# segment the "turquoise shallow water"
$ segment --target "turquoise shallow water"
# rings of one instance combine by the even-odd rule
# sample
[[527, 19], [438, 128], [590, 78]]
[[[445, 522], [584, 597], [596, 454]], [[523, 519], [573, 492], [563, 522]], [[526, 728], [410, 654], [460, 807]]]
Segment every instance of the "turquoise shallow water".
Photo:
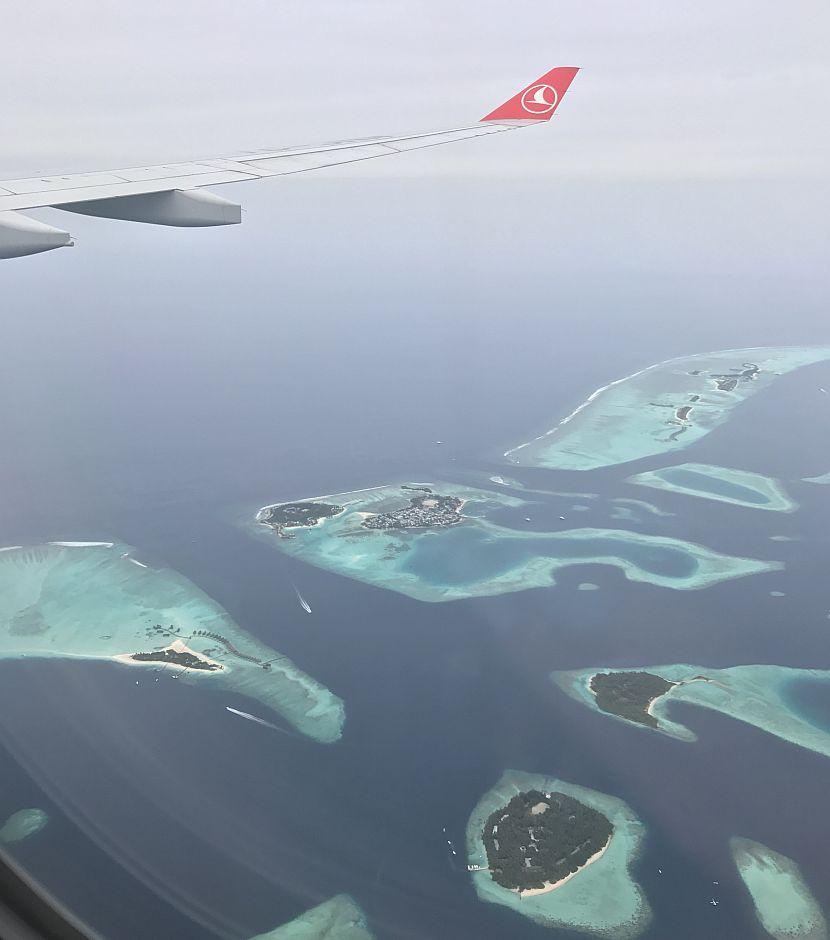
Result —
[[535, 559], [548, 558], [562, 562], [589, 563], [598, 557], [618, 556], [646, 572], [670, 578], [689, 578], [697, 568], [695, 559], [681, 550], [657, 544], [636, 543], [621, 537], [617, 538], [597, 536], [589, 541], [577, 541], [552, 535], [536, 538], [530, 536], [520, 539], [498, 538], [481, 529], [468, 526], [459, 527], [440, 536], [417, 539], [404, 565], [405, 570], [432, 584], [454, 586], [474, 583], [484, 578], [503, 574]]
[[[367, 580], [370, 569], [325, 568], [232, 530], [226, 520], [236, 506], [360, 488], [382, 480], [445, 479], [456, 469], [507, 475], [497, 455], [557, 421], [595, 388], [646, 364], [697, 350], [768, 343], [829, 341], [826, 299], [830, 271], [817, 233], [828, 218], [815, 187], [802, 194], [770, 184], [575, 188], [571, 179], [555, 187], [431, 184], [395, 201], [401, 183], [320, 181], [274, 188], [273, 224], [193, 235], [216, 264], [189, 264], [167, 233], [121, 226], [117, 248], [75, 256], [38, 258], [4, 267], [4, 306], [15, 340], [2, 369], [2, 514], [7, 543], [69, 538], [119, 539], [156, 554], [218, 601], [238, 624], [291, 659], [345, 700], [348, 716], [341, 741], [326, 747], [233, 717], [223, 705], [267, 715], [252, 704], [171, 679], [135, 685], [137, 669], [62, 659], [0, 662], [4, 734], [43, 771], [32, 783], [3, 761], [4, 814], [43, 804], [51, 823], [14, 850], [55, 894], [90, 916], [104, 937], [202, 940], [207, 932], [239, 940], [285, 925], [342, 891], [356, 898], [379, 940], [565, 940], [506, 906], [480, 902], [463, 863], [454, 870], [441, 827], [463, 855], [463, 828], [477, 799], [508, 766], [551, 775], [624, 799], [647, 829], [633, 873], [656, 913], [647, 940], [759, 940], [754, 913], [729, 857], [728, 837], [740, 832], [796, 859], [819, 899], [830, 911], [830, 822], [823, 810], [830, 787], [830, 760], [706, 708], [675, 707], [700, 737], [694, 746], [610, 720], [568, 699], [544, 680], [549, 671], [601, 664], [774, 662], [828, 668], [828, 500], [822, 486], [797, 486], [805, 510], [789, 516], [630, 486], [620, 479], [647, 464], [589, 472], [515, 471], [527, 489], [600, 494], [591, 504], [638, 493], [677, 515], [615, 524], [598, 511], [558, 522], [568, 507], [529, 511], [534, 528], [587, 524], [693, 540], [727, 554], [787, 562], [787, 571], [728, 580], [691, 593], [633, 582], [612, 567], [569, 568], [557, 585], [468, 602], [424, 605]], [[792, 480], [830, 469], [823, 417], [830, 367], [820, 365], [782, 379], [736, 409], [723, 429], [703, 438], [689, 459], [744, 466]], [[551, 243], [551, 201], [582, 229]], [[732, 227], [744, 209], [773, 211], [773, 224], [751, 230]], [[65, 790], [72, 803], [42, 802], [36, 779]], [[435, 215], [474, 238], [452, 238], [423, 224]], [[406, 219], [412, 238], [389, 237], [391, 217]], [[182, 902], [202, 920], [188, 929], [172, 906]], [[113, 856], [141, 866], [129, 886]], [[225, 235], [249, 243], [229, 264]], [[655, 266], [643, 268], [641, 241], [656, 248]], [[501, 230], [505, 249], [493, 264], [492, 238]], [[91, 822], [109, 853], [82, 835]], [[793, 237], [808, 203], [816, 218]], [[298, 604], [291, 580], [314, 609], [310, 616]], [[583, 578], [602, 586], [592, 593], [572, 589]], [[40, 274], [55, 263], [65, 268], [57, 280]], [[720, 878], [719, 907], [707, 903]]]
[[[631, 940], [642, 932], [651, 920], [652, 912], [647, 899], [631, 870], [639, 854], [645, 834], [645, 827], [625, 802], [613, 796], [545, 775], [506, 770], [496, 784], [480, 798], [468, 821], [466, 833], [467, 862], [477, 868], [472, 877], [477, 894], [483, 901], [508, 906], [523, 916], [547, 927], [571, 929], [613, 940]], [[612, 835], [603, 853], [553, 890], [543, 893], [521, 895], [498, 884], [487, 869], [487, 855], [482, 836], [484, 824], [493, 813], [505, 807], [513, 796], [532, 789], [564, 793], [603, 814], [613, 826]]]
[[826, 920], [803, 876], [798, 864], [791, 858], [775, 851], [762, 843], [735, 836], [729, 843], [734, 863], [755, 907], [757, 917], [766, 932], [776, 940], [827, 940]]
[[506, 452], [504, 456], [516, 464], [554, 469], [588, 470], [682, 449], [699, 440], [729, 419], [735, 407], [784, 374], [830, 357], [830, 346], [801, 347], [794, 346], [719, 350], [711, 353], [680, 357], [654, 364], [597, 389], [579, 407], [544, 434]]
[[286, 538], [248, 518], [246, 527], [289, 555], [329, 570], [425, 601], [436, 602], [513, 592], [556, 584], [556, 571], [573, 565], [588, 564], [610, 565], [622, 570], [627, 579], [683, 590], [701, 589], [722, 581], [776, 569], [781, 563], [727, 555], [684, 540], [612, 528], [583, 527], [538, 532], [512, 528], [493, 522], [506, 509], [528, 511], [530, 504], [514, 496], [448, 483], [430, 484], [434, 492], [463, 499], [463, 522], [438, 528], [368, 529], [363, 526], [365, 516], [408, 507], [412, 491], [393, 484], [313, 499], [344, 507], [342, 512], [311, 527], [293, 527]]
[[[173, 569], [141, 561], [131, 546], [119, 543], [53, 543], [29, 548], [14, 546], [0, 550], [0, 659], [49, 658], [108, 660], [116, 667], [133, 669], [136, 683], [158, 679], [159, 669], [173, 670], [181, 681], [218, 692], [235, 692], [280, 715], [300, 731], [321, 742], [331, 743], [339, 739], [345, 717], [342, 701], [283, 656], [242, 629], [218, 603]], [[176, 652], [204, 657], [212, 669], [184, 668], [179, 664], [132, 660], [134, 653], [150, 654], [184, 643]]]
[[48, 822], [48, 814], [39, 808], [30, 808], [17, 811], [8, 818], [0, 829], [0, 842], [6, 844], [20, 842], [34, 835], [44, 828]]
[[682, 486], [707, 492], [742, 501], [764, 505], [768, 502], [764, 495], [748, 487], [720, 478], [703, 474], [695, 471], [681, 468], [667, 468], [659, 472], [664, 480]]
[[[654, 729], [598, 708], [597, 701], [589, 686], [591, 677], [597, 673], [626, 671], [599, 667], [571, 672], [554, 672], [551, 677], [568, 695], [615, 721], [623, 721], [641, 730], [655, 731], [687, 741], [696, 741], [696, 735], [682, 722], [674, 719], [671, 711], [672, 703], [681, 701], [717, 711], [739, 721], [745, 722], [792, 743], [830, 758], [830, 722], [816, 720], [816, 712], [808, 699], [807, 709], [793, 698], [794, 690], [798, 696], [808, 689], [814, 700], [826, 702], [830, 683], [830, 670], [811, 670], [767, 664], [745, 665], [715, 669], [699, 665], [673, 664], [672, 665], [636, 667], [676, 684], [652, 702], [650, 712], [659, 724]], [[820, 685], [824, 692], [815, 692]]]
[[710, 464], [686, 463], [641, 473], [629, 478], [629, 482], [670, 492], [747, 507], [779, 512], [794, 512], [799, 506], [789, 495], [779, 480], [761, 473]]

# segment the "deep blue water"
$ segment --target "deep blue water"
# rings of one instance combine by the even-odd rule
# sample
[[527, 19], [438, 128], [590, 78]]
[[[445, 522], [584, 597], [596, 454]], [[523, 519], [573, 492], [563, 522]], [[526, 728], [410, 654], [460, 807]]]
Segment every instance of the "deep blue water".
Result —
[[801, 679], [788, 685], [785, 690], [785, 696], [787, 700], [802, 717], [816, 726], [824, 730], [830, 730], [830, 688], [827, 682], [819, 679]]
[[[656, 914], [646, 940], [756, 937], [751, 908], [730, 862], [727, 839], [740, 833], [796, 858], [820, 901], [830, 910], [829, 761], [724, 717], [685, 707], [681, 719], [700, 735], [693, 746], [610, 721], [565, 697], [547, 681], [552, 669], [682, 662], [718, 666], [757, 661], [827, 668], [828, 489], [791, 481], [830, 469], [828, 365], [804, 369], [740, 408], [740, 416], [683, 453], [683, 459], [742, 467], [782, 477], [802, 509], [779, 515], [653, 491], [647, 498], [676, 515], [614, 525], [699, 542], [721, 552], [786, 561], [786, 570], [685, 593], [629, 582], [617, 570], [588, 565], [560, 571], [554, 588], [445, 604], [426, 604], [305, 566], [235, 525], [244, 507], [398, 480], [463, 478], [470, 472], [518, 477], [529, 487], [599, 493], [579, 524], [605, 525], [609, 499], [644, 495], [624, 477], [676, 461], [678, 455], [585, 474], [506, 469], [497, 455], [553, 424], [598, 385], [669, 356], [726, 347], [828, 341], [820, 263], [803, 247], [816, 242], [808, 225], [769, 255], [759, 278], [748, 233], [736, 228], [721, 252], [734, 266], [711, 269], [709, 230], [697, 243], [673, 213], [719, 213], [721, 190], [634, 192], [521, 189], [395, 182], [352, 186], [329, 181], [275, 189], [272, 206], [245, 222], [230, 258], [215, 238], [80, 220], [83, 248], [3, 268], [5, 315], [13, 321], [15, 341], [4, 353], [0, 525], [3, 543], [116, 537], [168, 562], [222, 603], [239, 622], [343, 697], [348, 716], [342, 741], [329, 748], [236, 719], [224, 710], [250, 703], [169, 681], [136, 686], [131, 672], [96, 663], [0, 663], [0, 802], [3, 812], [42, 804], [53, 821], [14, 853], [46, 886], [110, 937], [244, 937], [280, 924], [335, 893], [349, 891], [365, 909], [379, 938], [566, 938], [478, 899], [440, 831], [445, 826], [463, 858], [463, 830], [473, 805], [507, 767], [552, 774], [623, 797], [648, 825], [648, 839], [636, 871]], [[785, 195], [765, 187], [730, 197], [730, 219], [747, 206], [789, 219]], [[535, 498], [531, 524], [543, 532], [573, 500]], [[553, 203], [570, 238], [553, 248], [546, 237]], [[660, 239], [629, 248], [631, 216]], [[297, 604], [292, 581], [314, 608], [310, 617]], [[577, 592], [586, 579], [601, 590]]]

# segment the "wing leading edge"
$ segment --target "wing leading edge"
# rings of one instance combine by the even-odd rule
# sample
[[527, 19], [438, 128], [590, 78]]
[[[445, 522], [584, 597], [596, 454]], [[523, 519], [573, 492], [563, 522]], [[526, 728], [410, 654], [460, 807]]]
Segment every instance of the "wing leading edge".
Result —
[[380, 157], [506, 131], [548, 121], [556, 111], [578, 69], [556, 68], [542, 76], [476, 123], [444, 131], [402, 136], [387, 136], [337, 142], [315, 146], [248, 152], [233, 157], [100, 172], [0, 181], [0, 258], [18, 257], [72, 244], [70, 234], [20, 215], [20, 210], [51, 207], [86, 215], [156, 224], [193, 227], [235, 224], [241, 222], [241, 208], [235, 203], [200, 188], [284, 175]]

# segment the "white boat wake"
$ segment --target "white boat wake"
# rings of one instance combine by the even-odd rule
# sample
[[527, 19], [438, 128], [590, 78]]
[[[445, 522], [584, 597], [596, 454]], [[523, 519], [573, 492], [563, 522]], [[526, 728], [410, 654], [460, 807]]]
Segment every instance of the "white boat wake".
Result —
[[294, 589], [301, 606], [308, 614], [312, 613], [312, 609], [308, 603], [301, 594], [295, 585], [291, 585], [295, 588]]
[[232, 714], [279, 732], [290, 736], [294, 736], [291, 732], [272, 723], [264, 719], [226, 705], [226, 710]]

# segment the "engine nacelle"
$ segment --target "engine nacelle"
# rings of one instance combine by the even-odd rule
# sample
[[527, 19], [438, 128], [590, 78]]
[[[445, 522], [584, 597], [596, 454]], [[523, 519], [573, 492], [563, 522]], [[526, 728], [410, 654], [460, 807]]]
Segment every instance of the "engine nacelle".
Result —
[[0, 211], [0, 259], [25, 256], [75, 244], [69, 233], [30, 218], [13, 211]]
[[241, 206], [212, 193], [200, 190], [174, 190], [165, 192], [144, 194], [61, 204], [55, 208], [89, 216], [170, 226], [195, 227], [237, 224], [241, 223]]

